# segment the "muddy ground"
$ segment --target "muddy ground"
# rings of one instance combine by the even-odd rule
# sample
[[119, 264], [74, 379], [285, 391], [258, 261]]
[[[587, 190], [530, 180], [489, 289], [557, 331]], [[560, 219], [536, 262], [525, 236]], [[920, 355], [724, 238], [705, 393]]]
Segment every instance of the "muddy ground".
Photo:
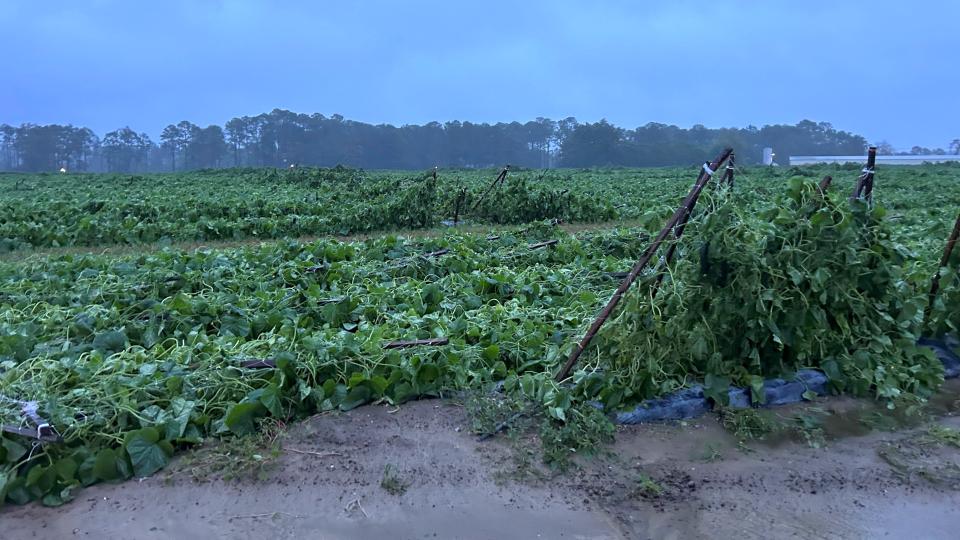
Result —
[[608, 454], [581, 460], [580, 467], [558, 476], [538, 466], [538, 450], [530, 440], [499, 437], [478, 443], [462, 406], [440, 400], [413, 402], [400, 407], [368, 406], [347, 413], [319, 416], [289, 428], [283, 439], [283, 450], [264, 480], [195, 480], [203, 460], [184, 458], [154, 477], [112, 485], [98, 485], [81, 491], [75, 501], [57, 509], [36, 505], [0, 508], [0, 537], [11, 540], [32, 538], [151, 539], [168, 538], [439, 539], [852, 538], [960, 538], [960, 449], [929, 437], [931, 424], [960, 428], [960, 385], [952, 383], [938, 400], [933, 416], [916, 425], [883, 432], [876, 409], [862, 401], [834, 398], [807, 407], [776, 410], [783, 419], [819, 414], [825, 439], [817, 449], [796, 434], [742, 444], [711, 415], [681, 424], [620, 427]]

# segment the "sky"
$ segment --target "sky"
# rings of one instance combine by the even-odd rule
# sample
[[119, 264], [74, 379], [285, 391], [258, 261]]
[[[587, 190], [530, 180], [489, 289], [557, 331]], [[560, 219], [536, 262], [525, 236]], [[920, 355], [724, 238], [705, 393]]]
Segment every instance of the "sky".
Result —
[[5, 51], [0, 58], [0, 123], [67, 123], [89, 127], [99, 134], [127, 125], [156, 137], [164, 126], [184, 119], [204, 125], [281, 108], [304, 113], [340, 114], [351, 120], [398, 125], [453, 120], [488, 122], [575, 117], [582, 122], [603, 119], [629, 129], [651, 122], [724, 128], [819, 120], [905, 150], [914, 145], [945, 148], [960, 135], [960, 1], [682, 0], [487, 0], [480, 2], [448, 0], [363, 1], [277, 0], [0, 0], [0, 34]]

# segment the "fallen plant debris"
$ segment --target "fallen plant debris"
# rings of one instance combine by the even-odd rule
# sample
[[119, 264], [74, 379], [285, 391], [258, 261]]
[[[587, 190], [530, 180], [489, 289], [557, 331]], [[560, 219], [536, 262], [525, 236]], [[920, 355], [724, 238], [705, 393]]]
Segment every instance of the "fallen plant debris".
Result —
[[[538, 185], [526, 171], [515, 171], [466, 218], [490, 223], [531, 223], [524, 227], [412, 237], [390, 234], [359, 241], [281, 241], [199, 249], [196, 245], [88, 254], [71, 248], [160, 241], [265, 238], [403, 227], [424, 230], [440, 219], [436, 208], [453, 208], [442, 179], [413, 183], [397, 174], [367, 181], [341, 169], [330, 176], [350, 182], [357, 197], [333, 186], [313, 207], [295, 202], [313, 177], [307, 172], [278, 186], [252, 172], [223, 189], [218, 173], [160, 177], [148, 187], [135, 181], [120, 189], [108, 179], [92, 176], [63, 202], [58, 223], [46, 222], [57, 179], [38, 186], [26, 197], [0, 199], [9, 211], [0, 233], [5, 249], [66, 246], [0, 264], [0, 393], [15, 401], [1, 403], [0, 500], [61, 505], [89, 484], [151, 475], [165, 467], [176, 452], [201, 447], [186, 456], [225, 462], [238, 474], [262, 474], [280, 450], [274, 424], [382, 400], [395, 406], [412, 399], [445, 396], [502, 381], [501, 396], [521, 406], [487, 425], [487, 434], [529, 429], [540, 439], [542, 459], [559, 470], [603, 446], [613, 433], [611, 423], [588, 402], [598, 399], [611, 411], [699, 383], [719, 403], [732, 383], [760, 391], [763, 378], [815, 366], [831, 375], [835, 391], [874, 396], [900, 409], [922, 401], [940, 382], [942, 368], [912, 342], [924, 331], [938, 337], [956, 330], [960, 286], [954, 258], [940, 271], [940, 291], [925, 323], [922, 318], [931, 279], [954, 219], [955, 169], [941, 165], [878, 173], [872, 208], [844, 196], [856, 170], [820, 167], [796, 177], [791, 172], [752, 168], [737, 174], [736, 185], [703, 193], [653, 301], [645, 294], [658, 273], [643, 274], [566, 385], [551, 377], [613, 289], [609, 275], [631, 267], [681, 199], [693, 170], [547, 172]], [[63, 438], [35, 445], [29, 437], [40, 425], [24, 415], [20, 402], [35, 402], [37, 415]], [[616, 219], [621, 227], [590, 231], [553, 225], [558, 219], [569, 225]], [[174, 197], [193, 181], [209, 190], [188, 201]], [[825, 196], [814, 181], [826, 171], [836, 179]], [[123, 202], [124, 189], [145, 191], [143, 202]], [[90, 199], [103, 200], [94, 219], [81, 206]], [[816, 425], [798, 419], [816, 445]], [[436, 344], [441, 346], [383, 347], [388, 343]]]

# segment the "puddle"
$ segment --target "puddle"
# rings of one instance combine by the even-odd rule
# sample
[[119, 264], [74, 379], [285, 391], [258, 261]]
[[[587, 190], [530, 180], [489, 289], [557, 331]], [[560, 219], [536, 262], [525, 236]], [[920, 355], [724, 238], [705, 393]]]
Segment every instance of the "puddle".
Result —
[[[742, 438], [750, 443], [773, 449], [791, 443], [803, 443], [817, 448], [845, 439], [865, 436], [878, 432], [895, 432], [923, 426], [935, 418], [954, 416], [960, 414], [960, 378], [946, 382], [938, 393], [922, 406], [889, 409], [884, 402], [861, 398], [831, 397], [818, 402], [808, 402], [767, 409], [754, 409], [750, 414], [760, 436], [746, 436]], [[729, 431], [737, 438], [736, 426]]]

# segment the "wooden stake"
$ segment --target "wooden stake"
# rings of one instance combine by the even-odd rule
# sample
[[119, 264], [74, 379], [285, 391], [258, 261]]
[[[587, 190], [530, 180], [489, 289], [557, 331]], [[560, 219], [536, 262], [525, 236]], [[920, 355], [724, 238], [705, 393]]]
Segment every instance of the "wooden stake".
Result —
[[252, 359], [240, 362], [240, 367], [251, 369], [276, 368], [276, 364], [275, 360], [271, 359]]
[[[7, 397], [7, 396], [0, 394], [0, 401], [14, 404], [20, 406], [20, 411], [24, 421], [20, 426], [6, 425], [0, 426], [0, 430], [10, 433], [32, 438], [36, 439], [42, 442], [62, 442], [62, 438], [53, 426], [44, 418], [38, 412], [39, 404], [35, 401], [24, 401]], [[33, 424], [28, 427], [22, 424], [26, 423]]]
[[423, 256], [427, 258], [434, 257], [438, 257], [446, 254], [450, 252], [449, 248], [445, 248], [432, 252], [427, 253], [423, 255]]
[[852, 201], [859, 199], [863, 196], [868, 203], [872, 202], [872, 192], [877, 148], [871, 145], [868, 150], [868, 155], [867, 164], [858, 179], [850, 199]]
[[553, 245], [557, 244], [560, 240], [555, 239], [542, 242], [529, 245], [528, 247], [530, 250], [534, 250]]
[[[692, 205], [682, 218], [674, 230], [674, 236], [673, 240], [661, 262], [660, 271], [652, 287], [651, 294], [652, 298], [656, 296], [660, 286], [666, 274], [667, 267], [671, 263], [686, 225], [692, 213]], [[725, 172], [720, 182], [720, 186], [725, 183], [731, 187], [733, 186], [734, 178], [734, 170], [735, 156], [732, 152], [725, 168]], [[695, 206], [696, 201], [692, 202]]]
[[36, 428], [22, 427], [4, 424], [0, 426], [0, 431], [28, 438], [37, 440], [41, 442], [61, 442], [62, 438], [54, 433], [48, 428], [44, 429]]
[[940, 260], [938, 268], [932, 280], [929, 295], [928, 305], [924, 315], [924, 321], [928, 320], [936, 297], [938, 293], [940, 285], [940, 270], [947, 265], [960, 235], [960, 214], [958, 216], [953, 229], [949, 237], [942, 256]]
[[449, 338], [444, 337], [442, 338], [424, 339], [405, 341], [395, 341], [384, 344], [383, 349], [396, 349], [420, 346], [438, 346], [447, 345], [449, 342]]
[[666, 238], [683, 218], [689, 214], [703, 189], [712, 177], [714, 173], [728, 158], [732, 152], [732, 148], [726, 148], [710, 165], [705, 164], [689, 194], [658, 235], [647, 248], [597, 317], [590, 326], [586, 333], [576, 346], [556, 376], [557, 381], [563, 381], [575, 365], [579, 357], [611, 314], [623, 296], [655, 254]]
[[868, 172], [865, 172], [864, 187], [864, 198], [868, 204], [872, 204], [872, 193], [874, 184], [875, 174], [876, 148], [872, 147], [868, 153], [868, 161], [867, 166]]
[[725, 172], [720, 184], [725, 184], [733, 188], [734, 183], [735, 155], [731, 154], [729, 158], [728, 162], [725, 168]]
[[455, 203], [454, 222], [455, 227], [458, 223], [461, 206], [464, 201], [466, 197], [466, 189], [464, 186], [458, 193]]
[[477, 201], [471, 208], [471, 210], [475, 210], [483, 200], [490, 191], [495, 188], [498, 184], [502, 184], [504, 182], [510, 167], [510, 165], [506, 165], [501, 171], [494, 181], [488, 187]]
[[832, 176], [828, 175], [823, 178], [819, 184], [819, 187], [821, 194], [825, 194], [831, 184], [833, 179]]

